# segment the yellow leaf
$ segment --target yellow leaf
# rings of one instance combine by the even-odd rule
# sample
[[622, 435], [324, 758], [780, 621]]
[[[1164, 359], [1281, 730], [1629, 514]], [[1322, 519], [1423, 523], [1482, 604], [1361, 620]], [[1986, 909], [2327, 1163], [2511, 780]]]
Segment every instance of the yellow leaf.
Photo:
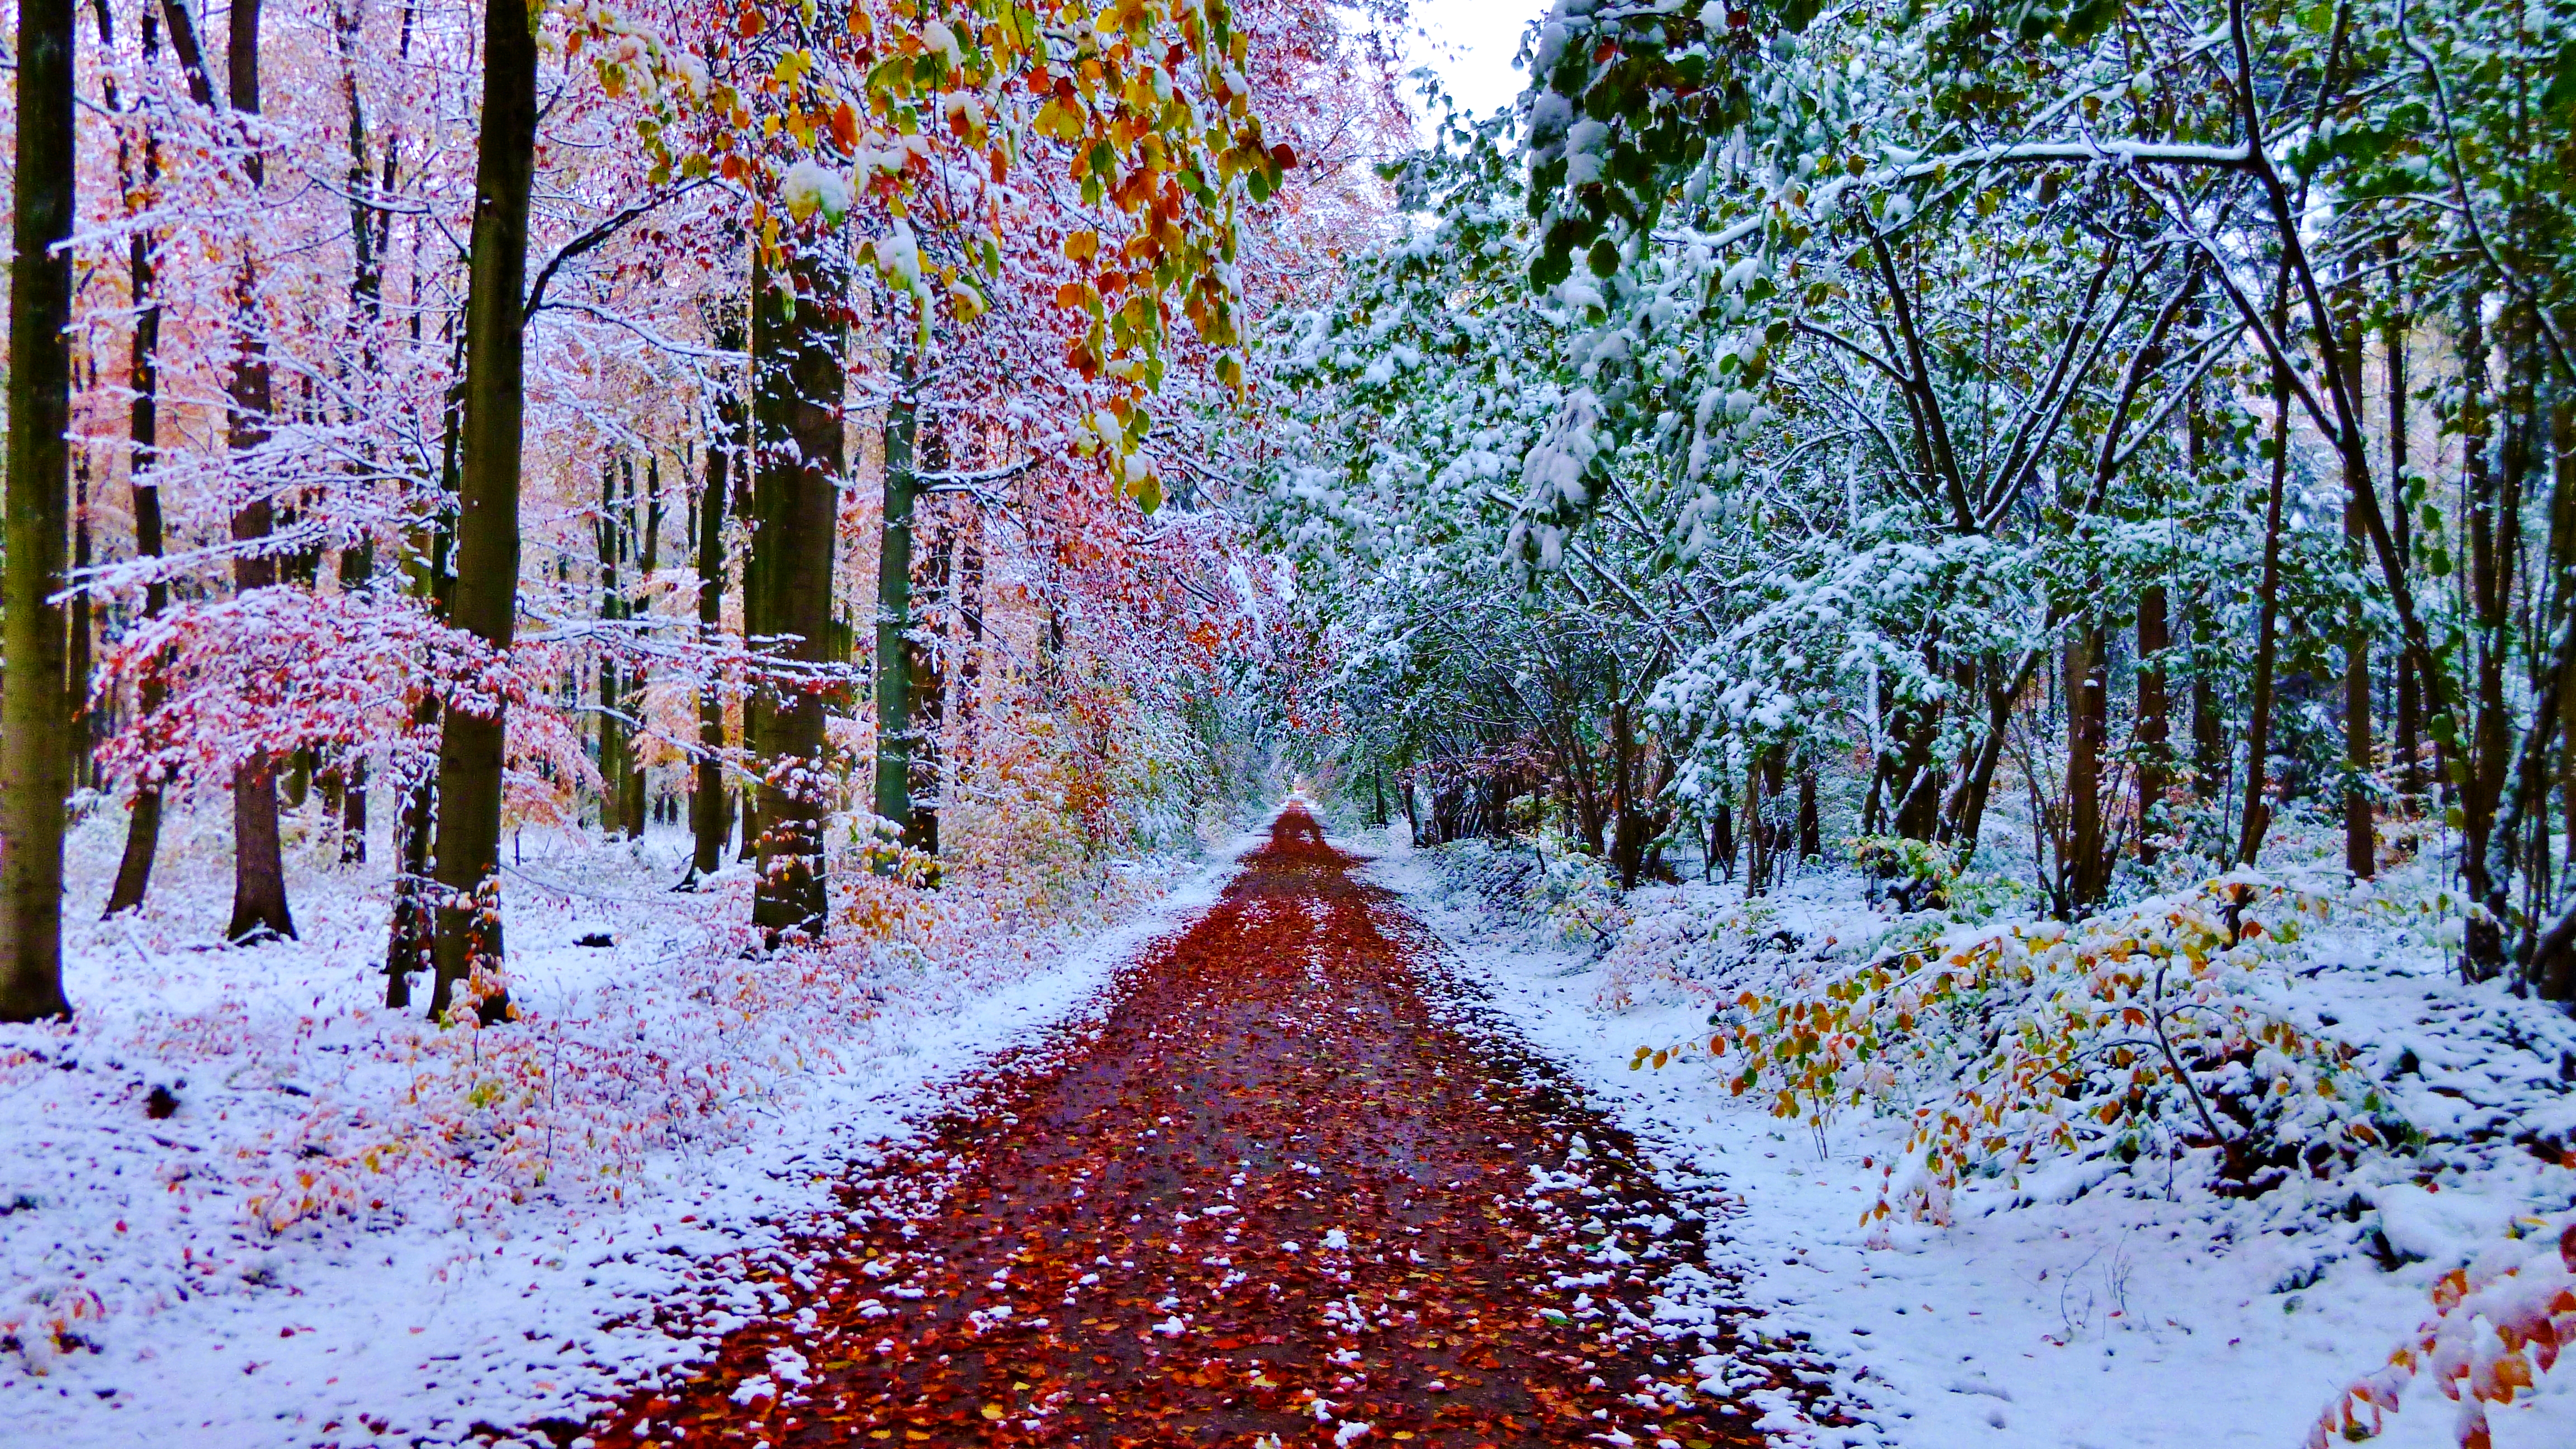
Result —
[[1006, 1417], [1007, 1412], [1001, 1405], [988, 1403], [982, 1406], [981, 1413], [986, 1420], [993, 1421], [998, 1421]]

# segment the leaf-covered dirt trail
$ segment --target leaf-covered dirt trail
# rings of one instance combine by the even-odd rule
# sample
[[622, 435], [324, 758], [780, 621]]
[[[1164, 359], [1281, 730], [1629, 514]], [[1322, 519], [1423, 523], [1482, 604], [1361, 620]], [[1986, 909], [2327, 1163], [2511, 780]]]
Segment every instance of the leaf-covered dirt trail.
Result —
[[[846, 1238], [807, 1240], [804, 1266], [774, 1281], [790, 1310], [732, 1335], [691, 1380], [636, 1396], [590, 1430], [602, 1449], [644, 1444], [888, 1444], [1249, 1445], [1758, 1444], [1754, 1408], [1699, 1392], [1690, 1356], [1730, 1346], [1722, 1312], [1685, 1335], [1649, 1324], [1676, 1280], [1710, 1297], [1697, 1215], [1665, 1199], [1623, 1135], [1579, 1106], [1545, 1066], [1490, 1028], [1436, 967], [1430, 942], [1387, 893], [1354, 881], [1311, 817], [1292, 806], [1215, 907], [1127, 967], [1104, 1016], [961, 1087], [950, 1112], [853, 1178], [844, 1191]], [[1724, 1370], [1739, 1389], [1783, 1384], [1748, 1355]]]

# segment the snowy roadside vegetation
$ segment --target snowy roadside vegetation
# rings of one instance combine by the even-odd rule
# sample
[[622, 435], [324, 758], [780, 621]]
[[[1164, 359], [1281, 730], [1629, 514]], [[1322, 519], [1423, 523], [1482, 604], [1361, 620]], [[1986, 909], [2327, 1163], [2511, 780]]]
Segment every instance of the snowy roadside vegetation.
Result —
[[2493, 984], [2461, 984], [2439, 935], [2441, 881], [2417, 867], [2356, 888], [2333, 871], [2240, 873], [2064, 925], [2015, 912], [1901, 911], [1850, 870], [1816, 871], [1751, 900], [1728, 882], [1653, 886], [1622, 895], [1556, 842], [1477, 840], [1412, 852], [1397, 831], [1362, 838], [1521, 1026], [1620, 1106], [1621, 1120], [1694, 1172], [1723, 1177], [1724, 1228], [1765, 1329], [1833, 1359], [1867, 1429], [1815, 1432], [1892, 1445], [2071, 1443], [2344, 1441], [2345, 1405], [2384, 1443], [2435, 1445], [2483, 1432], [2497, 1445], [2560, 1446], [2576, 1416], [2576, 1392], [2551, 1348], [2566, 1334], [2576, 1204], [2576, 1022]]
[[2576, 8], [2419, 3], [2020, 4], [1903, 0], [1675, 7], [1562, 0], [1533, 29], [1520, 105], [1445, 122], [1391, 173], [1419, 224], [1269, 328], [1290, 438], [1259, 502], [1264, 538], [1293, 560], [1347, 720], [1318, 787], [1345, 825], [1392, 823], [1472, 941], [1489, 915], [1514, 949], [1470, 952], [1543, 1042], [1636, 1100], [1629, 1122], [1729, 1176], [1750, 1284], [1850, 1369], [1889, 1443], [2576, 1443], [2561, 1342], [2576, 1341], [2576, 1112], [2576, 208]]
[[[691, 845], [676, 832], [618, 844], [531, 830], [511, 867], [514, 1023], [436, 1025], [382, 1005], [383, 871], [328, 865], [325, 849], [294, 853], [302, 938], [228, 947], [215, 932], [230, 863], [186, 820], [151, 909], [99, 923], [94, 909], [121, 842], [103, 820], [73, 836], [76, 918], [66, 984], [87, 1005], [75, 1027], [13, 1026], [0, 1036], [0, 1087], [11, 1103], [0, 1164], [0, 1412], [47, 1444], [120, 1446], [159, 1436], [240, 1445], [546, 1441], [643, 1376], [704, 1354], [720, 1332], [765, 1308], [759, 1280], [788, 1269], [782, 1246], [806, 1210], [829, 1207], [844, 1164], [957, 1072], [1080, 1005], [1144, 936], [1210, 896], [1222, 869], [1175, 855], [1067, 866], [1025, 849], [1017, 873], [961, 874], [939, 893], [902, 891], [900, 921], [778, 956], [751, 951], [748, 868], [734, 866], [695, 892], [671, 892]], [[849, 927], [895, 898], [860, 876], [834, 902]]]

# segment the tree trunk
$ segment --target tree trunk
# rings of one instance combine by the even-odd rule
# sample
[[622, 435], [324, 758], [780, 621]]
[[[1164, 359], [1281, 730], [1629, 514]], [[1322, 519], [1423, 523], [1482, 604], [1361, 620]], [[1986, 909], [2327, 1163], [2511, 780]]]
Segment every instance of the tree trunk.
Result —
[[2471, 979], [2486, 980], [2502, 968], [2504, 955], [2501, 922], [2504, 912], [2502, 882], [2492, 869], [2496, 808], [2502, 794], [2510, 729], [2503, 698], [2514, 544], [2510, 509], [2500, 504], [2498, 470], [2489, 454], [2493, 431], [2487, 395], [2488, 346], [2483, 327], [2483, 289], [2472, 286], [2463, 295], [2461, 307], [2459, 431], [2462, 439], [2469, 575], [2466, 601], [2472, 617], [2469, 645], [2472, 680], [2468, 705], [2473, 715], [2459, 765], [2453, 766], [2462, 818], [2461, 872], [2470, 899], [2488, 910], [2470, 917], [2464, 931], [2464, 971]]
[[2170, 643], [2167, 593], [2162, 585], [2149, 585], [2141, 591], [2135, 629], [2137, 662], [2134, 749], [2136, 759], [2139, 854], [2141, 862], [2152, 865], [2157, 856], [2156, 837], [2168, 828], [2164, 810], [2166, 793], [2171, 783], [2170, 722], [2164, 654]]
[[[2561, 540], [2576, 548], [2576, 399], [2562, 396], [2552, 408], [2553, 476], [2552, 507], [2564, 531]], [[2562, 875], [2576, 878], [2576, 680], [2563, 680], [2559, 700], [2559, 786], [2562, 816]], [[2560, 618], [2576, 610], [2576, 584], [2562, 578], [2560, 585]]]
[[[357, 66], [363, 8], [352, 0], [338, 0], [334, 7], [334, 33], [347, 120], [347, 186], [352, 254], [351, 295], [359, 371], [369, 377], [377, 371], [385, 245], [389, 235], [391, 211], [368, 200], [372, 147]], [[338, 805], [341, 864], [359, 864], [367, 859], [368, 811], [368, 762], [362, 754], [333, 764], [330, 780]], [[372, 581], [374, 554], [372, 539], [362, 539], [340, 554], [339, 584], [344, 593], [366, 589]], [[397, 155], [389, 146], [383, 172], [383, 191], [390, 194], [396, 177]], [[373, 452], [367, 449], [353, 471], [364, 476]], [[403, 48], [408, 46], [407, 16]]]
[[[939, 812], [944, 801], [945, 687], [944, 633], [953, 605], [953, 533], [945, 500], [934, 497], [924, 500], [916, 484], [914, 535], [914, 597], [924, 600], [904, 638], [903, 662], [907, 678], [909, 816], [904, 823], [903, 839], [912, 850], [936, 858], [939, 848]], [[935, 477], [949, 469], [945, 434], [934, 417], [926, 430], [917, 427], [916, 479], [925, 472]]]
[[[286, 896], [275, 761], [257, 753], [237, 766], [232, 780], [235, 839], [235, 896], [226, 938], [235, 942], [296, 934]], [[273, 402], [266, 341], [256, 314], [254, 263], [246, 251], [238, 278], [234, 312], [242, 331], [228, 381], [228, 448], [237, 453], [253, 451], [267, 443]], [[234, 112], [255, 116], [261, 109], [259, 59], [259, 0], [233, 0], [228, 39], [228, 100]], [[237, 595], [277, 585], [277, 560], [255, 546], [236, 555], [233, 571]], [[273, 531], [273, 505], [264, 494], [245, 503], [231, 519], [231, 537], [237, 544], [256, 545]], [[264, 163], [254, 148], [243, 162], [246, 181], [254, 197], [263, 183]]]
[[[388, 1009], [406, 1009], [411, 1005], [409, 977], [415, 972], [434, 969], [435, 906], [432, 897], [431, 844], [436, 826], [436, 780], [426, 767], [405, 754], [395, 778], [398, 799], [393, 844], [397, 864], [392, 886], [386, 964]], [[432, 618], [442, 624], [450, 620], [454, 589], [451, 565], [453, 542], [452, 514], [441, 508], [411, 535], [406, 550], [411, 592], [426, 602]], [[464, 396], [461, 377], [442, 398], [440, 496], [461, 495], [461, 445]], [[442, 708], [437, 693], [423, 689], [411, 713], [412, 737], [418, 739], [442, 725]]]
[[2107, 897], [2110, 855], [2102, 808], [2101, 780], [2107, 724], [2106, 636], [2093, 615], [2087, 612], [2071, 627], [2065, 649], [2063, 684], [2068, 722], [2068, 766], [2066, 785], [2068, 808], [2067, 860], [2063, 871], [2069, 903], [2078, 916], [2087, 913]]
[[883, 824], [908, 833], [912, 816], [910, 781], [912, 754], [909, 650], [913, 525], [917, 488], [914, 455], [917, 415], [909, 357], [899, 363], [897, 391], [889, 407], [884, 437], [884, 485], [874, 646], [876, 737], [873, 810]]
[[1797, 851], [1801, 860], [1811, 861], [1822, 857], [1817, 775], [1813, 760], [1802, 750], [1797, 776]]
[[64, 669], [65, 617], [57, 598], [66, 586], [65, 539], [67, 525], [71, 264], [67, 245], [75, 210], [74, 22], [70, 0], [22, 0], [17, 15], [13, 239], [8, 395], [5, 592], [5, 675], [0, 675], [0, 1021], [22, 1022], [70, 1015], [60, 979], [64, 809], [70, 786], [73, 733]]
[[2206, 594], [2196, 600], [2188, 616], [2194, 665], [2190, 688], [2194, 787], [2195, 796], [2204, 803], [2216, 802], [2223, 795], [2228, 777], [2226, 743], [2212, 664], [2216, 654], [2214, 606]]
[[[2412, 566], [2411, 536], [2414, 514], [2407, 474], [2409, 462], [2407, 376], [2408, 323], [2403, 282], [2399, 279], [2397, 238], [2391, 237], [2385, 244], [2393, 294], [2384, 331], [2387, 377], [2387, 437], [2392, 540], [2396, 554]], [[2402, 806], [2410, 814], [2420, 810], [2426, 784], [2421, 763], [2422, 729], [2420, 694], [2412, 655], [2401, 648], [2395, 656], [2395, 711], [2393, 748], [2397, 793]]]
[[1645, 842], [1642, 813], [1638, 799], [1638, 750], [1631, 711], [1625, 700], [1613, 702], [1610, 713], [1610, 745], [1612, 770], [1610, 856], [1622, 890], [1634, 890], [1638, 882]]
[[2277, 632], [2280, 547], [2287, 477], [2287, 455], [2290, 442], [2290, 390], [2287, 376], [2276, 368], [2273, 385], [2278, 412], [2268, 497], [2260, 583], [2257, 636], [2246, 730], [2247, 758], [2243, 813], [2235, 863], [2255, 864], [2269, 821], [2269, 808], [2265, 799]]
[[[97, 732], [89, 698], [93, 669], [93, 610], [90, 592], [81, 588], [67, 600], [65, 676], [74, 726], [73, 787], [82, 789], [93, 783], [94, 755]], [[71, 562], [73, 579], [85, 578], [94, 561], [91, 522], [91, 469], [86, 447], [75, 454]]]
[[1734, 823], [1735, 804], [1730, 783], [1711, 816], [1711, 847], [1725, 876], [1732, 880], [1737, 871], [1737, 844]]
[[[507, 4], [487, 8], [484, 29], [484, 94], [470, 258], [461, 485], [452, 622], [502, 656], [513, 643], [519, 552], [520, 438], [523, 404], [525, 262], [536, 115], [536, 43], [526, 16]], [[463, 986], [480, 1019], [491, 1023], [508, 1017], [498, 871], [505, 751], [505, 706], [495, 699], [488, 714], [460, 708], [446, 710], [440, 756], [435, 877], [441, 892], [436, 925], [431, 1017], [445, 1016]]]
[[[2345, 761], [2347, 774], [2343, 801], [2347, 871], [2360, 880], [2374, 877], [2376, 866], [2376, 840], [2369, 777], [2374, 762], [2371, 721], [2372, 692], [2368, 627], [2362, 610], [2356, 605], [2346, 629], [2344, 696]], [[2359, 574], [2361, 527], [2357, 515], [2347, 513], [2346, 536], [2356, 578]]]
[[[2376, 840], [2369, 776], [2374, 762], [2371, 723], [2372, 696], [2369, 635], [2366, 613], [2357, 600], [2346, 621], [2344, 688], [2345, 777], [2342, 800], [2347, 871], [2358, 880], [2375, 876]], [[2348, 282], [2337, 288], [2336, 297], [2345, 343], [2337, 355], [2346, 386], [2356, 400], [2362, 395], [2364, 333], [2359, 321], [2359, 290]], [[2373, 487], [2368, 474], [2347, 464], [2344, 471], [2347, 496], [2343, 512], [2348, 566], [2356, 580], [2364, 576], [2366, 531], [2358, 494]], [[2393, 496], [2400, 513], [2405, 508], [2401, 490]], [[2358, 450], [2346, 450], [2347, 460], [2360, 456]]]
[[[131, 452], [129, 456], [129, 478], [138, 557], [156, 559], [163, 555], [163, 524], [158, 488], [151, 471], [157, 464], [157, 351], [162, 309], [153, 281], [152, 240], [139, 232], [129, 240], [129, 286], [137, 308], [129, 365]], [[157, 849], [163, 790], [158, 780], [145, 779], [138, 785], [120, 865], [106, 909], [106, 915], [142, 908]], [[159, 709], [166, 691], [157, 662], [144, 670], [137, 703], [144, 715]], [[143, 620], [155, 619], [167, 607], [168, 585], [155, 578], [144, 590]], [[142, 36], [147, 63], [156, 50], [152, 10], [143, 10]], [[144, 175], [148, 186], [158, 175], [157, 146], [148, 140], [144, 150]]]
[[846, 268], [833, 251], [838, 239], [816, 218], [815, 234], [782, 237], [790, 255], [785, 271], [768, 270], [754, 298], [753, 487], [762, 625], [776, 636], [775, 656], [796, 666], [782, 688], [763, 690], [760, 804], [762, 826], [753, 920], [773, 949], [794, 934], [818, 940], [825, 929], [826, 899], [822, 828], [828, 794], [823, 669], [831, 660], [831, 605], [839, 481], [845, 468], [841, 405], [845, 386]]
[[[742, 406], [738, 396], [729, 385], [717, 396], [715, 436], [709, 439], [707, 474], [697, 522], [698, 621], [701, 646], [712, 649], [720, 639], [726, 578], [724, 528], [728, 507], [729, 469], [740, 440]], [[699, 690], [699, 756], [695, 763], [692, 802], [693, 855], [688, 884], [721, 870], [730, 818], [723, 768], [725, 741], [724, 703], [720, 690], [708, 684]], [[719, 318], [714, 330], [717, 347], [729, 352], [742, 350], [745, 341], [739, 313], [730, 312]]]
[[[639, 741], [645, 729], [647, 671], [639, 662], [627, 687], [631, 722], [625, 730], [626, 752], [621, 762], [623, 795], [620, 814], [630, 838], [641, 839], [648, 829], [648, 774], [640, 761]], [[624, 470], [627, 487], [627, 506], [624, 516], [628, 531], [630, 557], [637, 567], [631, 586], [649, 583], [658, 565], [658, 543], [663, 514], [658, 455], [647, 454], [641, 529], [637, 528], [631, 465]], [[622, 620], [635, 617], [630, 597], [620, 599], [619, 615]]]
[[[2226, 750], [2214, 676], [2215, 645], [2214, 602], [2206, 588], [2193, 598], [2185, 614], [2191, 661], [2190, 706], [2191, 710], [2193, 795], [2203, 806], [2220, 800], [2227, 784]], [[2203, 470], [2209, 430], [2198, 389], [2194, 387], [2187, 406], [2185, 432], [2186, 462], [2190, 476], [2198, 480]]]
[[[603, 836], [613, 839], [624, 831], [625, 782], [630, 754], [627, 731], [621, 717], [625, 704], [616, 642], [610, 642], [600, 655], [598, 665], [598, 770], [601, 778], [600, 825]], [[601, 502], [594, 532], [599, 586], [598, 619], [611, 624], [625, 616], [620, 566], [627, 552], [627, 519], [632, 497], [621, 503], [617, 489], [620, 459], [604, 459], [601, 468]], [[627, 468], [627, 493], [632, 494], [631, 463]]]
[[980, 508], [971, 494], [960, 499], [959, 549], [953, 607], [960, 634], [956, 650], [955, 705], [957, 756], [951, 763], [951, 778], [956, 780], [975, 756], [980, 727], [980, 692], [984, 650], [986, 563], [984, 555], [984, 527]]

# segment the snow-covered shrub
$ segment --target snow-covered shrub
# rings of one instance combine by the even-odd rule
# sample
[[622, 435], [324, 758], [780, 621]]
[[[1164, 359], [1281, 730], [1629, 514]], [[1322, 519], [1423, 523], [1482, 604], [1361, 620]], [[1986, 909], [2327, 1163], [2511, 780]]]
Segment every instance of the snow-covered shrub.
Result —
[[1575, 850], [1554, 831], [1539, 830], [1516, 842], [1528, 855], [1477, 838], [1452, 842], [1431, 852], [1432, 863], [1452, 889], [1473, 891], [1489, 904], [1514, 915], [1533, 916], [1545, 921], [1547, 933], [1561, 942], [1593, 953], [1613, 948], [1634, 918], [1604, 860]]
[[2327, 912], [2326, 899], [2248, 875], [2212, 880], [2198, 890], [2073, 925], [2020, 923], [1954, 935], [1945, 945], [1881, 953], [1857, 968], [1815, 963], [1769, 991], [1746, 990], [1712, 1017], [1713, 1034], [1678, 1048], [1638, 1049], [1638, 1064], [1701, 1051], [1715, 1058], [1731, 1091], [1770, 1098], [1770, 1111], [1821, 1132], [1837, 1111], [1857, 1107], [1906, 1115], [1916, 1173], [1865, 1214], [1880, 1218], [1899, 1207], [1946, 1222], [1951, 1191], [1969, 1176], [1998, 1176], [2051, 1156], [2134, 1158], [2215, 1147], [2230, 1191], [2260, 1193], [2298, 1171], [2329, 1177], [2349, 1166], [2361, 1150], [2412, 1131], [2355, 1067], [2355, 1054], [2286, 1004], [2280, 969], [2305, 920]]
[[2576, 1221], [2569, 1222], [2550, 1245], [2537, 1252], [2503, 1248], [2472, 1267], [2445, 1273], [2432, 1290], [2433, 1312], [2380, 1369], [2351, 1384], [2319, 1419], [2306, 1440], [2307, 1449], [2323, 1449], [2334, 1440], [2361, 1441], [2376, 1437], [2384, 1427], [2384, 1414], [2398, 1412], [2402, 1389], [2428, 1375], [2447, 1397], [2459, 1403], [2458, 1437], [2463, 1449], [2489, 1449], [2487, 1404], [2510, 1405], [2518, 1391], [2534, 1388], [2535, 1375], [2551, 1371], [2563, 1346], [2576, 1345]]

